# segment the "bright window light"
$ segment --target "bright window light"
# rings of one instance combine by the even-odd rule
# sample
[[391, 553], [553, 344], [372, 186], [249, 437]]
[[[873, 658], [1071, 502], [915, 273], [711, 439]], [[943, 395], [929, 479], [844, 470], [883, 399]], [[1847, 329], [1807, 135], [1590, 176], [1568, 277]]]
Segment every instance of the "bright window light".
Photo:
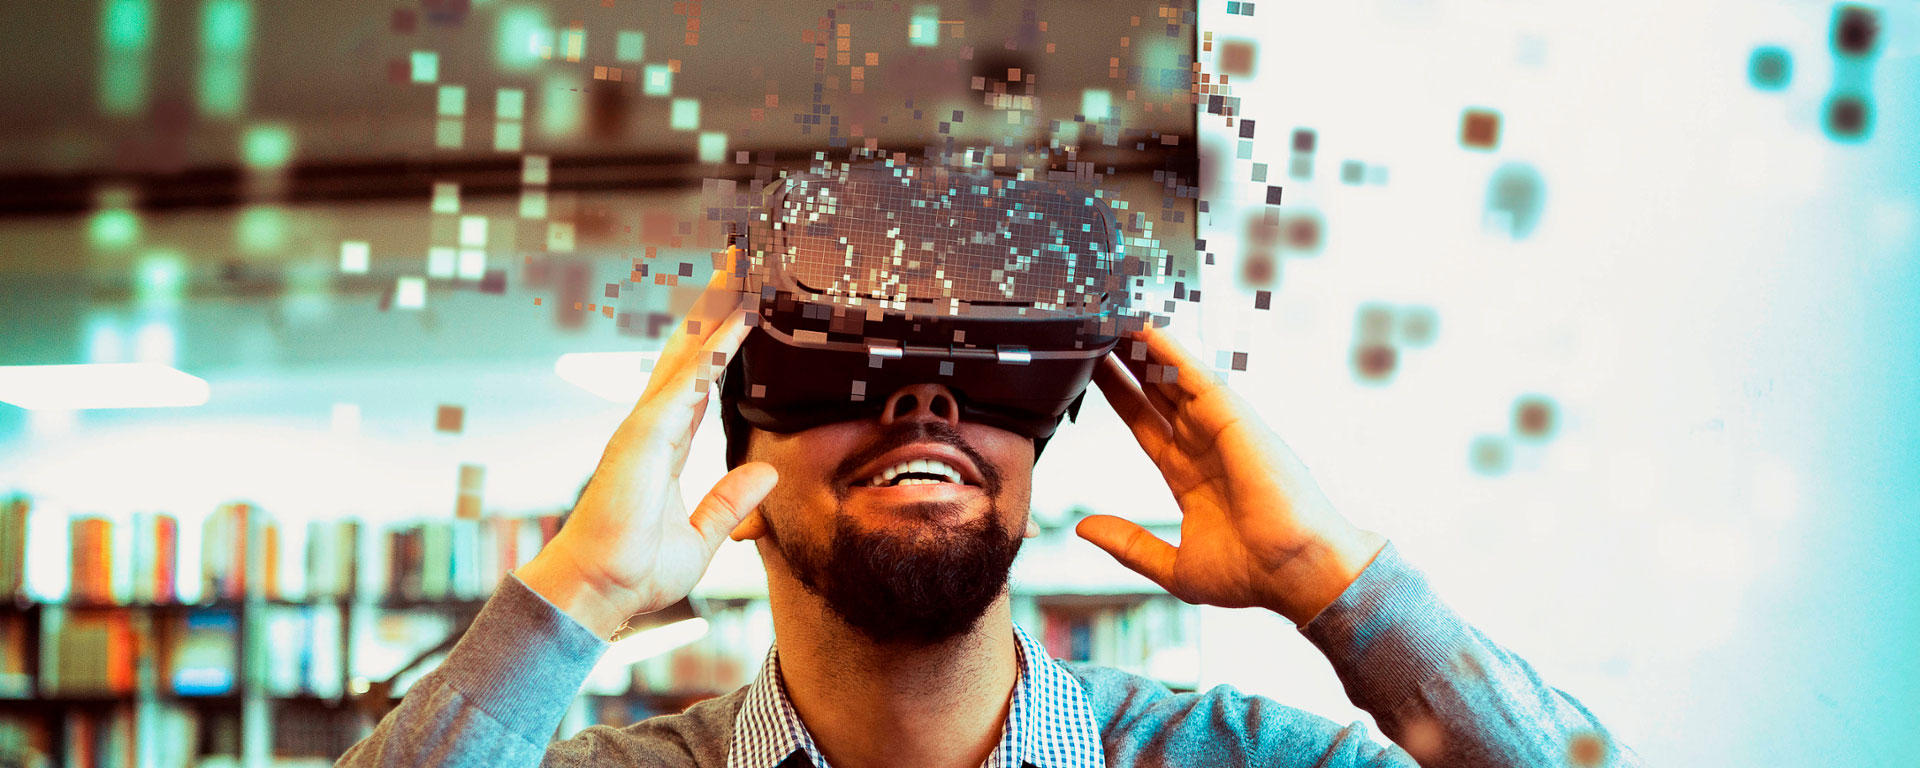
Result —
[[151, 363], [108, 363], [96, 364], [25, 366], [0, 366], [0, 400], [28, 410], [63, 410], [199, 406], [209, 399], [209, 386], [204, 380], [169, 366]]

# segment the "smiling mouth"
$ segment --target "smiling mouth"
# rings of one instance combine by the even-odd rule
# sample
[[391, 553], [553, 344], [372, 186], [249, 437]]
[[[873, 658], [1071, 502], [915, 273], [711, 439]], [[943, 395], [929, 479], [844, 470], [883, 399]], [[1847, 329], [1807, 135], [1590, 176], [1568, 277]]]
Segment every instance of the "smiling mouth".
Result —
[[950, 484], [965, 486], [972, 485], [965, 482], [961, 473], [953, 467], [937, 459], [914, 459], [896, 464], [883, 470], [869, 478], [856, 484], [856, 487], [875, 487], [880, 488], [919, 485]]

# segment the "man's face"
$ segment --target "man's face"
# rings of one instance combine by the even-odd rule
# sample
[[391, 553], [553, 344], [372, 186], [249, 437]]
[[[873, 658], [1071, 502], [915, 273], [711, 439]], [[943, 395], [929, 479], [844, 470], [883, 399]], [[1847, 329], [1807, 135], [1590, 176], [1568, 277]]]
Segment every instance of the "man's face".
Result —
[[928, 645], [968, 631], [1004, 591], [1009, 570], [1027, 528], [1033, 459], [1033, 440], [1007, 431], [961, 421], [953, 394], [940, 384], [904, 386], [889, 398], [878, 418], [829, 424], [790, 435], [753, 430], [746, 459], [769, 462], [779, 471], [780, 482], [759, 508], [766, 530], [760, 546], [770, 568], [783, 566], [805, 589], [821, 597], [829, 609], [877, 644]]

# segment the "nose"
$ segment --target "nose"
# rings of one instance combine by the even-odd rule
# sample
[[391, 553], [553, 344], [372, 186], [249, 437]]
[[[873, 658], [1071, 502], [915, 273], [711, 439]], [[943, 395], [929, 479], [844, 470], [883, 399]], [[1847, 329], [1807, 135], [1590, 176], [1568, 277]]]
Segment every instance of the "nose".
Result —
[[940, 384], [927, 383], [906, 386], [895, 391], [888, 399], [880, 415], [881, 426], [889, 426], [897, 422], [925, 418], [943, 421], [956, 428], [959, 424], [959, 410], [955, 396], [948, 388]]

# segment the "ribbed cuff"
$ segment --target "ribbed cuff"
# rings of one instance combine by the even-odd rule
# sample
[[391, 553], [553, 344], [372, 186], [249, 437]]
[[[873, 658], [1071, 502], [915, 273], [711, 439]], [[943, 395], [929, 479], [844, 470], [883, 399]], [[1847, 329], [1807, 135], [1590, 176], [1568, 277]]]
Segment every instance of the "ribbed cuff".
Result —
[[1402, 558], [1390, 541], [1342, 595], [1299, 631], [1329, 659], [1354, 704], [1378, 716], [1395, 710], [1417, 697], [1421, 686], [1434, 676], [1444, 674], [1471, 636], [1463, 622], [1439, 599], [1423, 575]]
[[508, 574], [438, 670], [444, 681], [504, 726], [539, 744], [547, 743], [592, 668], [611, 646], [521, 582], [514, 574]]

